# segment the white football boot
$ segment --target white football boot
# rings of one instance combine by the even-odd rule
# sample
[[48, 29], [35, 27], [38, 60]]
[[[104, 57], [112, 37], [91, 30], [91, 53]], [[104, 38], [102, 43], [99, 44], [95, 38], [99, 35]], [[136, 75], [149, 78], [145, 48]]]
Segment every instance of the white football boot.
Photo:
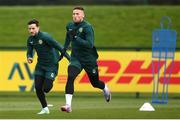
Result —
[[111, 93], [106, 84], [105, 87], [103, 90], [104, 96], [106, 101], [109, 102], [110, 102], [111, 98]]
[[44, 107], [46, 108], [42, 108], [42, 110], [38, 113], [36, 114], [49, 114], [50, 112], [48, 108], [49, 107]]

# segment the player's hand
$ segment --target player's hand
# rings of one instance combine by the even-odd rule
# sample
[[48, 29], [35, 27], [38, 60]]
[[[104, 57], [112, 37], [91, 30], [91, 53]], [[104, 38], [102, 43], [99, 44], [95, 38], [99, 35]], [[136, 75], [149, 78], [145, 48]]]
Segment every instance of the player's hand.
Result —
[[61, 61], [64, 55], [63, 56], [61, 52], [61, 55], [59, 57], [59, 61]]
[[30, 65], [33, 61], [33, 59], [32, 58], [28, 58], [27, 61]]
[[65, 48], [64, 47], [61, 51], [61, 53], [64, 57], [64, 53], [65, 54], [67, 49]]
[[66, 52], [66, 48], [63, 48], [61, 51], [61, 55], [59, 57], [59, 61], [62, 59]]
[[77, 37], [77, 33], [75, 29], [73, 29], [69, 31], [70, 35], [73, 39], [76, 39]]

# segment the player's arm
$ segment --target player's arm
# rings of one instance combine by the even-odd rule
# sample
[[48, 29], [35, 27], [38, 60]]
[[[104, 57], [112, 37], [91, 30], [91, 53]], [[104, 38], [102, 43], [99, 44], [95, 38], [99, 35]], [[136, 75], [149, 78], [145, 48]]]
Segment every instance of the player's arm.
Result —
[[62, 55], [63, 54], [69, 61], [70, 59], [70, 58], [69, 54], [65, 51], [64, 52], [64, 47], [58, 42], [55, 40], [49, 35], [45, 37], [46, 42], [51, 46], [60, 51]]
[[33, 56], [34, 54], [32, 42], [31, 42], [29, 38], [27, 41], [27, 54], [26, 55], [27, 57], [27, 61], [30, 65], [33, 61]]
[[68, 30], [68, 26], [66, 26], [66, 31], [67, 29], [66, 35], [64, 47], [65, 50], [67, 50], [69, 46], [71, 39], [70, 40], [70, 35]]
[[80, 37], [79, 37], [78, 33], [76, 38], [77, 39], [75, 39], [79, 45], [84, 46], [82, 47], [93, 48], [94, 44], [94, 32], [92, 27], [90, 26], [86, 26], [85, 28], [84, 26], [83, 32], [85, 32], [85, 39], [83, 39]]
[[64, 47], [62, 50], [60, 58], [60, 59], [64, 58], [62, 57], [65, 56], [65, 55], [70, 43], [70, 37], [67, 31], [66, 35]]

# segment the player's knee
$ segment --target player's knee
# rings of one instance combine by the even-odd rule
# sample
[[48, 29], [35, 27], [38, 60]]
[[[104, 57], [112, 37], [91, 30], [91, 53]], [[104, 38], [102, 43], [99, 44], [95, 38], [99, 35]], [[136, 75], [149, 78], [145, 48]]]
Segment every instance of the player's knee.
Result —
[[68, 68], [68, 77], [73, 78], [77, 77], [77, 76], [80, 72], [79, 68], [75, 67], [77, 66], [70, 65]]
[[88, 74], [90, 81], [93, 87], [98, 88], [99, 88], [99, 79], [97, 74]]
[[92, 80], [91, 84], [92, 84], [93, 87], [98, 88], [99, 87], [99, 83], [96, 81]]
[[49, 93], [51, 89], [52, 88], [45, 88], [44, 91], [45, 93]]
[[53, 85], [53, 80], [49, 79], [45, 79], [45, 81], [43, 89], [45, 93], [51, 92], [49, 91], [52, 89]]
[[50, 84], [45, 86], [44, 87], [44, 92], [46, 93], [50, 92], [53, 86], [54, 85]]
[[35, 76], [35, 87], [36, 91], [38, 91], [42, 90], [42, 85], [43, 87], [42, 82], [44, 78], [42, 76], [36, 75]]
[[46, 93], [50, 92], [50, 91], [52, 88], [52, 86], [46, 86], [44, 89], [45, 94]]
[[67, 85], [68, 84], [73, 84], [75, 79], [75, 78], [78, 76], [73, 73], [68, 73]]

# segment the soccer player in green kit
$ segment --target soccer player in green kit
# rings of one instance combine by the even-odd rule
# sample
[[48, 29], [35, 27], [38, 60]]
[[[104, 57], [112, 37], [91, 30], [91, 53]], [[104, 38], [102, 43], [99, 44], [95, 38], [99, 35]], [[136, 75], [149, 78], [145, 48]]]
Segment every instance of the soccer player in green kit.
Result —
[[[70, 56], [64, 51], [63, 50], [63, 46], [60, 44], [49, 35], [48, 33], [40, 31], [39, 24], [38, 20], [34, 19], [28, 22], [28, 30], [30, 34], [30, 35], [27, 41], [27, 60], [29, 64], [33, 62], [33, 58], [34, 50], [32, 49], [35, 49], [37, 53], [38, 58], [37, 61], [38, 61], [35, 68], [35, 86], [36, 94], [42, 106], [42, 110], [37, 114], [48, 114], [50, 113], [48, 108], [45, 96], [45, 93], [47, 93], [51, 90], [53, 86], [53, 82], [55, 78], [58, 73], [58, 62], [63, 58], [63, 54], [68, 60], [70, 60]], [[61, 55], [59, 55], [59, 50], [61, 53]]]
[[67, 49], [71, 41], [72, 52], [71, 50], [71, 58], [70, 63], [68, 67], [68, 77], [65, 90], [65, 97], [66, 103], [65, 105], [61, 107], [61, 110], [68, 113], [72, 111], [71, 104], [72, 99], [74, 91], [74, 81], [75, 79], [82, 70], [83, 69], [85, 70], [93, 87], [101, 89], [103, 92], [106, 100], [108, 103], [111, 99], [111, 94], [107, 86], [104, 82], [99, 80], [98, 69], [97, 61], [98, 55], [96, 49], [94, 45], [94, 33], [93, 28], [91, 24], [84, 20], [84, 16], [85, 16], [83, 7], [74, 7], [72, 15], [73, 21], [67, 24], [66, 29], [67, 30], [64, 48], [64, 52]]

